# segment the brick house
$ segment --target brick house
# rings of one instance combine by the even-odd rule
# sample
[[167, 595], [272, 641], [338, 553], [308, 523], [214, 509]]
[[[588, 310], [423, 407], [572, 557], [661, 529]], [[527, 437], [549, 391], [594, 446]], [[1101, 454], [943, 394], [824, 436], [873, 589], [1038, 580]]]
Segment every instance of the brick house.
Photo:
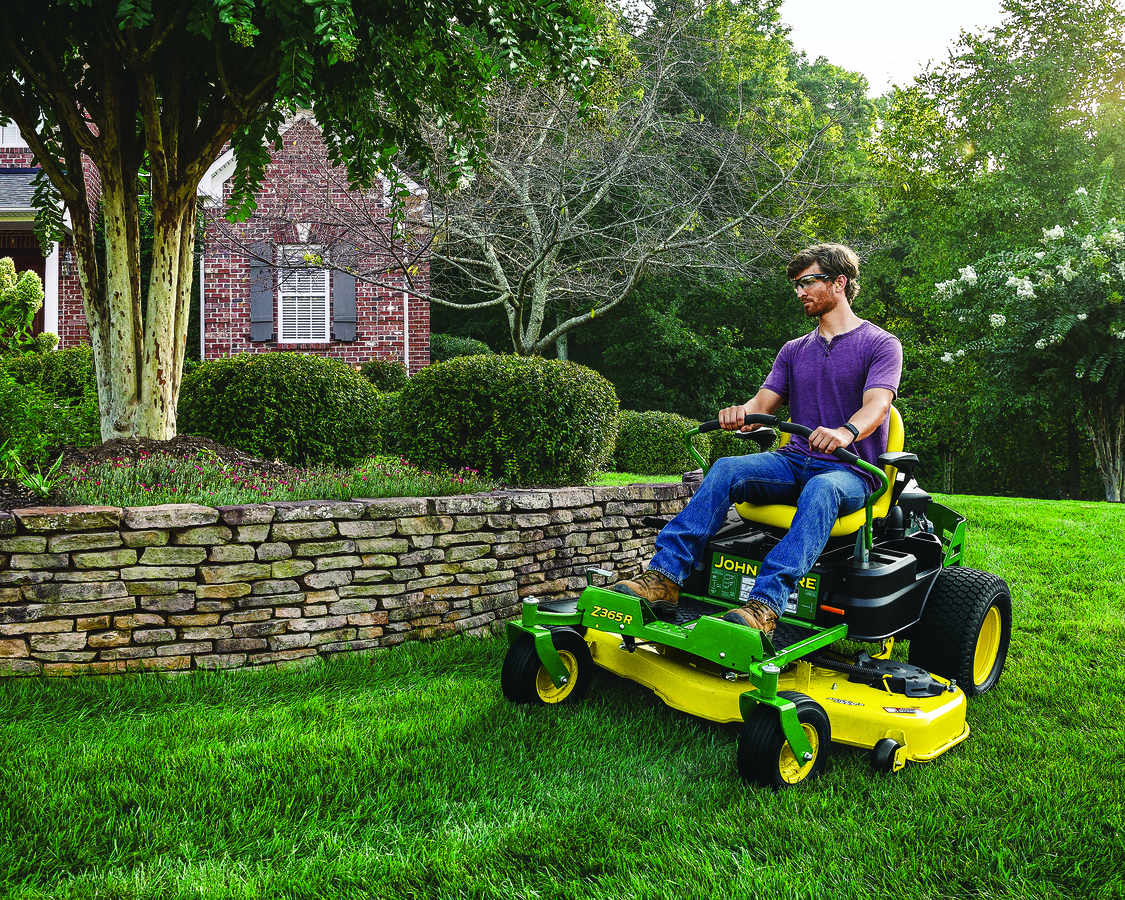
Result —
[[[231, 225], [223, 217], [234, 171], [234, 154], [229, 149], [209, 168], [200, 185], [203, 227], [196, 278], [200, 325], [187, 336], [205, 360], [249, 352], [294, 351], [334, 357], [356, 366], [372, 359], [403, 360], [412, 374], [429, 362], [429, 259], [423, 243], [410, 234], [396, 233], [388, 223], [385, 182], [366, 192], [350, 190], [344, 171], [330, 166], [318, 127], [307, 113], [293, 118], [283, 130], [283, 146], [272, 154], [252, 218]], [[4, 127], [0, 153], [0, 254], [13, 256], [18, 270], [34, 268], [44, 280], [46, 299], [36, 330], [58, 333], [63, 348], [88, 339], [77, 276], [67, 239], [44, 259], [32, 232], [31, 183], [34, 161], [15, 127]], [[413, 202], [425, 203], [425, 191], [408, 180]]]

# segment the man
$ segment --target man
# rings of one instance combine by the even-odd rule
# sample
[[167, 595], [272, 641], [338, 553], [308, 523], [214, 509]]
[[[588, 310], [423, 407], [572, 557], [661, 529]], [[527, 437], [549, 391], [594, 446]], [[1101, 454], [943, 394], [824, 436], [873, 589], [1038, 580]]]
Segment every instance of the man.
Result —
[[723, 429], [749, 431], [758, 426], [743, 426], [746, 414], [771, 414], [786, 403], [792, 421], [815, 430], [808, 440], [795, 436], [779, 451], [720, 459], [711, 469], [688, 505], [658, 534], [655, 554], [646, 572], [634, 580], [620, 582], [614, 589], [646, 600], [658, 614], [675, 610], [683, 580], [702, 560], [708, 540], [721, 526], [732, 502], [796, 504], [792, 526], [786, 536], [765, 556], [746, 606], [729, 611], [723, 618], [771, 634], [798, 580], [808, 572], [824, 547], [837, 517], [863, 508], [867, 494], [880, 485], [874, 476], [829, 455], [844, 446], [873, 465], [886, 448], [890, 407], [898, 389], [902, 365], [902, 346], [894, 336], [854, 314], [851, 304], [858, 292], [858, 257], [851, 249], [839, 244], [818, 244], [798, 253], [786, 268], [807, 317], [818, 319], [817, 329], [783, 346], [763, 387], [749, 402], [720, 410], [718, 417]]

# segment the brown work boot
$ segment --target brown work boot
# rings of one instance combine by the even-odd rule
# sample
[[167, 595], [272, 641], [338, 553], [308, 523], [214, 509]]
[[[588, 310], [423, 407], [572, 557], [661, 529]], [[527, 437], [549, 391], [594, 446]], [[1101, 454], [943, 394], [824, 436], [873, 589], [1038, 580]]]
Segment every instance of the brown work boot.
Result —
[[778, 614], [769, 606], [754, 599], [750, 598], [746, 604], [742, 607], [728, 611], [722, 618], [726, 621], [744, 625], [758, 630], [768, 637], [773, 634], [778, 620]]
[[659, 572], [649, 570], [635, 579], [620, 582], [613, 587], [614, 591], [644, 599], [654, 611], [667, 613], [676, 609], [680, 587]]

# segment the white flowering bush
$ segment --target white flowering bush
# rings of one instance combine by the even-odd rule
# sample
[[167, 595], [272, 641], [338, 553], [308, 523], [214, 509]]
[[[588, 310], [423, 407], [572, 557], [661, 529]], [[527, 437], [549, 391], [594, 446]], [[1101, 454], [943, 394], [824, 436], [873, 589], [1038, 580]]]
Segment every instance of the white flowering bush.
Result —
[[[1125, 407], [1125, 224], [1096, 218], [1096, 201], [1083, 191], [1076, 192], [1086, 211], [1085, 222], [1044, 229], [1040, 246], [991, 255], [959, 270], [959, 277], [935, 285], [935, 299], [946, 308], [956, 344], [939, 357], [951, 370], [960, 365], [976, 365], [989, 380], [1010, 385], [1014, 397], [1020, 385], [1047, 384], [1082, 410], [1109, 499], [1120, 500], [1125, 489], [1125, 453], [1122, 449]], [[969, 359], [959, 359], [967, 350]]]

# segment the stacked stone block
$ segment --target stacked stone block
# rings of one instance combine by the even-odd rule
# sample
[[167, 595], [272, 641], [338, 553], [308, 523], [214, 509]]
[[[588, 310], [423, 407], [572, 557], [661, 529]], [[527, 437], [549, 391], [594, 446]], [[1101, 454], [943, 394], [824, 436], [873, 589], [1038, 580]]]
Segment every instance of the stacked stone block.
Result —
[[459, 633], [478, 635], [499, 630], [529, 596], [543, 599], [577, 595], [586, 583], [585, 570], [593, 566], [631, 577], [651, 554], [655, 530], [641, 523], [645, 515], [671, 516], [685, 505], [691, 488], [674, 484], [500, 492], [439, 498], [276, 503], [213, 508], [190, 504], [135, 508], [91, 507], [39, 508], [0, 514], [0, 675], [76, 675], [156, 670], [233, 669], [299, 664], [336, 653], [389, 647], [410, 639], [435, 639]]

